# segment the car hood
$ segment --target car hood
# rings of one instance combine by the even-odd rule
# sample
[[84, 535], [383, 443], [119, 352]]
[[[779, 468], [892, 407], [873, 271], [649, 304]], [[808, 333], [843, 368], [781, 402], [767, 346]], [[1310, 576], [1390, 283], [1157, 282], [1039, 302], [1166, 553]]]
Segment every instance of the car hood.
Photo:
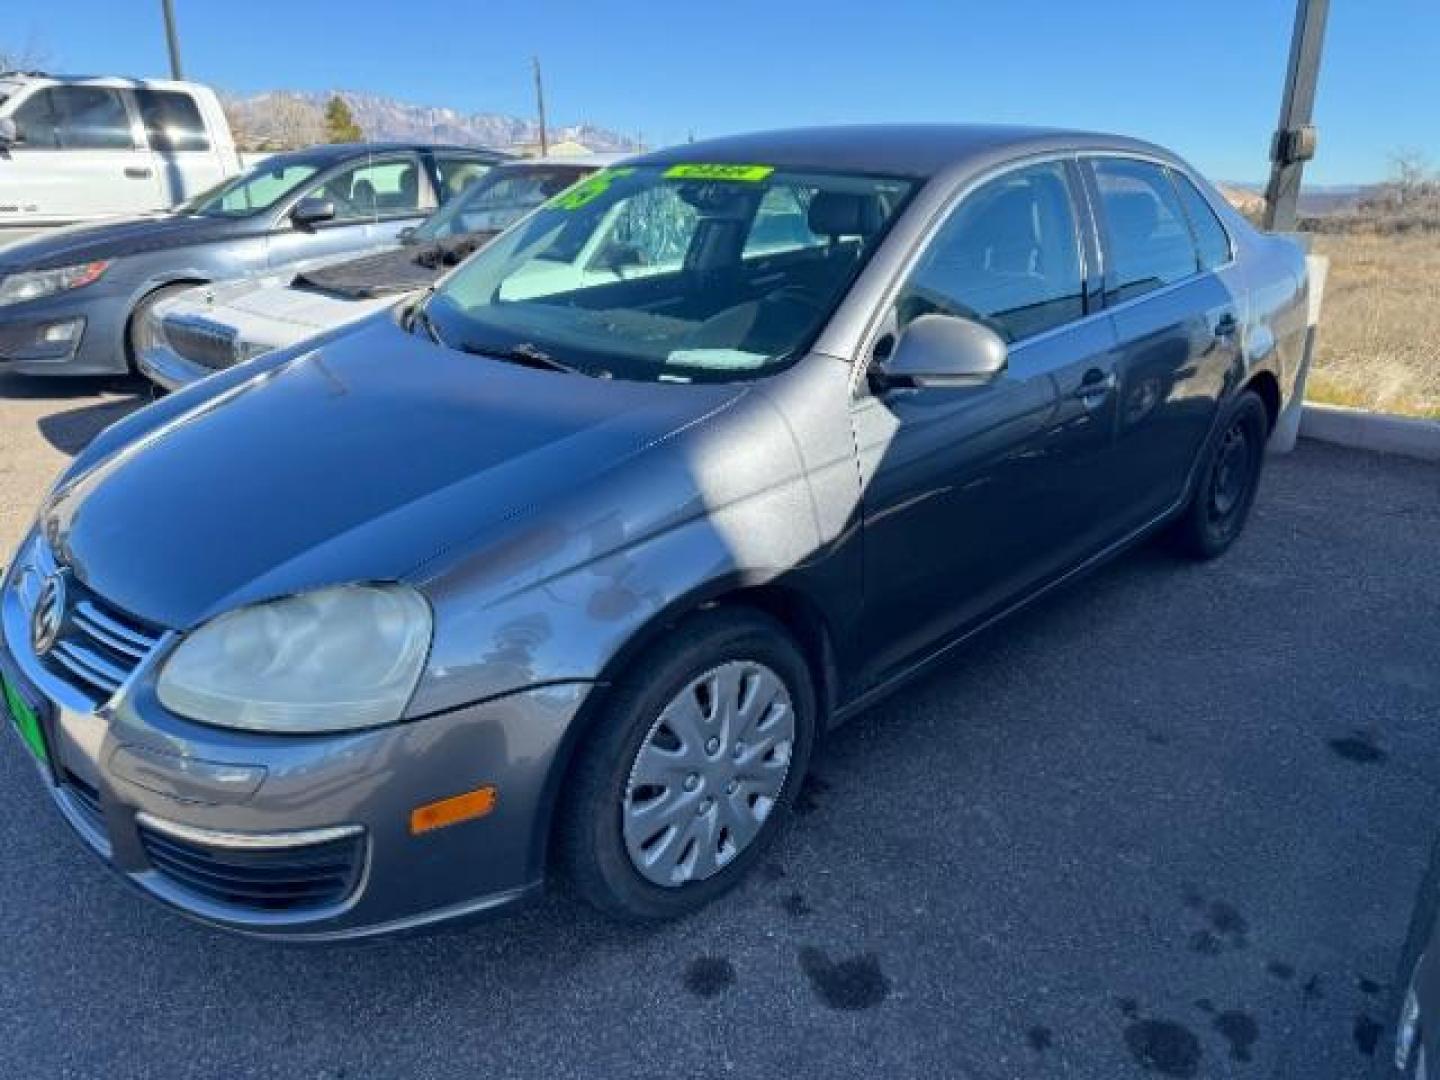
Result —
[[384, 314], [147, 432], [59, 486], [42, 513], [42, 529], [79, 578], [114, 605], [156, 624], [182, 630], [233, 606], [343, 581], [400, 579], [429, 559], [485, 537], [485, 529], [531, 509], [549, 507], [674, 433], [724, 408], [745, 391], [735, 386], [680, 386], [605, 380], [541, 371], [447, 350], [402, 331]]
[[173, 214], [131, 217], [59, 228], [0, 248], [0, 273], [50, 268], [211, 242], [265, 230], [262, 223]]

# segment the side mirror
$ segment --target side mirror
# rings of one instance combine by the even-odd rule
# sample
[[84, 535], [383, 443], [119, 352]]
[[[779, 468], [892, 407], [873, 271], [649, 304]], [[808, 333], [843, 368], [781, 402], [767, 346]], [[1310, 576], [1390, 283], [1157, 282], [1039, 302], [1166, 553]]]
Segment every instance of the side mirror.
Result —
[[399, 243], [404, 244], [411, 243], [416, 232], [416, 226], [406, 226], [399, 231], [396, 238]]
[[312, 229], [317, 224], [335, 219], [337, 212], [335, 205], [331, 200], [315, 197], [308, 197], [300, 200], [290, 213], [290, 220], [295, 227], [304, 230]]
[[0, 118], [0, 147], [7, 147], [19, 142], [19, 134], [17, 125], [14, 119], [10, 117]]
[[1009, 347], [998, 334], [980, 323], [952, 316], [931, 313], [918, 316], [900, 333], [890, 355], [871, 371], [882, 388], [905, 387], [962, 387], [982, 385], [992, 380], [1006, 368]]

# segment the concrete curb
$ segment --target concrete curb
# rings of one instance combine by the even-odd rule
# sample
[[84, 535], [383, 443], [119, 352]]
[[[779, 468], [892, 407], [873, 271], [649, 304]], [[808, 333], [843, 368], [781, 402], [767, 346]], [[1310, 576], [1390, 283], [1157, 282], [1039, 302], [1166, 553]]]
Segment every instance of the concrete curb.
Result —
[[1440, 462], [1440, 421], [1387, 415], [1346, 407], [1307, 403], [1303, 407], [1299, 431], [1300, 437], [1351, 448], [1399, 455], [1423, 460]]

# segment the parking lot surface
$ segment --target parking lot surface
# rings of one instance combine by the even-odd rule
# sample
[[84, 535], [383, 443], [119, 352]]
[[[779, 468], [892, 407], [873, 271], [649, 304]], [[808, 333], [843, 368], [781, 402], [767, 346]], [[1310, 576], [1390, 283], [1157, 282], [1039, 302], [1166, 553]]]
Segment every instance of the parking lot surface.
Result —
[[[949, 1077], [982, 1078], [1272, 1077], [1351, 1080], [1369, 1065], [1405, 925], [1437, 817], [1440, 770], [1440, 469], [1304, 444], [1295, 455], [1271, 460], [1248, 535], [1220, 562], [1197, 566], [1145, 547], [986, 636], [945, 668], [851, 722], [832, 737], [792, 824], [753, 880], [697, 917], [653, 929], [619, 928], [558, 897], [509, 918], [416, 938], [345, 947], [290, 948], [227, 937], [169, 914], [113, 878], [65, 827], [15, 738], [0, 738], [0, 1075], [142, 1077]], [[134, 387], [24, 383], [0, 377], [0, 543], [12, 548], [50, 477], [94, 432], [138, 403]]]

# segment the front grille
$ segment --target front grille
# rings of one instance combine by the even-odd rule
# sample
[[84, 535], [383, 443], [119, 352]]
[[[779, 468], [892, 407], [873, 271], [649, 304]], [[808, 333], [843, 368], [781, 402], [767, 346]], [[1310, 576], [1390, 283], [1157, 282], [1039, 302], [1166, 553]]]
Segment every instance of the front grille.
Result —
[[44, 600], [44, 583], [53, 576], [64, 575], [63, 608], [57, 613], [61, 624], [57, 637], [38, 659], [53, 673], [86, 695], [96, 706], [108, 700], [157, 644], [163, 632], [114, 607], [76, 579], [74, 574], [57, 566], [47, 543], [40, 541], [33, 545], [27, 585], [20, 592], [28, 617], [34, 618], [34, 608]]
[[178, 315], [166, 318], [163, 323], [165, 339], [176, 353], [187, 360], [213, 370], [221, 370], [233, 366], [238, 360], [237, 340], [238, 334], [234, 328], [199, 317]]
[[209, 846], [172, 836], [141, 822], [138, 826], [142, 847], [155, 870], [182, 889], [210, 901], [268, 912], [286, 912], [333, 906], [345, 900], [357, 884], [362, 864], [363, 838], [361, 834], [301, 847], [256, 849]]

